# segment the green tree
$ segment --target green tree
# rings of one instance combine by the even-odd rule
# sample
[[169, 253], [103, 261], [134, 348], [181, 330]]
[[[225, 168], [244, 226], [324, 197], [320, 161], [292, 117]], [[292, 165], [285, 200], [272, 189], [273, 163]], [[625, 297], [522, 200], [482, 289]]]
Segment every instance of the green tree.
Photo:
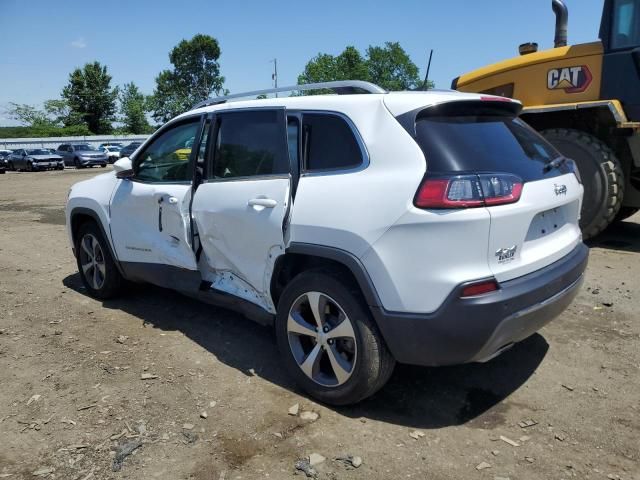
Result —
[[51, 99], [44, 102], [44, 109], [49, 119], [57, 125], [66, 127], [77, 126], [86, 126], [86, 125], [82, 116], [79, 112], [72, 111], [68, 103], [65, 99], [61, 98], [59, 99]]
[[7, 111], [9, 117], [21, 123], [22, 125], [31, 127], [35, 125], [43, 125], [51, 123], [46, 113], [32, 105], [24, 104], [18, 104], [10, 101]]
[[[319, 54], [307, 63], [303, 72], [298, 78], [298, 84], [345, 80], [360, 80], [373, 82], [388, 90], [403, 90], [414, 89], [422, 86], [417, 67], [402, 48], [398, 42], [386, 42], [384, 47], [371, 46], [367, 49], [364, 58], [354, 46], [347, 46], [344, 51], [337, 56], [324, 53]], [[312, 91], [305, 94], [314, 94], [323, 93], [323, 91]], [[430, 82], [431, 88], [434, 83]]]
[[214, 94], [218, 95], [223, 92], [224, 77], [220, 75], [220, 66], [218, 62], [221, 52], [217, 39], [207, 35], [197, 34], [190, 40], [183, 40], [169, 52], [169, 59], [173, 66], [172, 70], [163, 70], [156, 78], [156, 86], [150, 102], [153, 117], [156, 121], [164, 122], [189, 109], [198, 102], [206, 99]]
[[4, 127], [1, 136], [8, 138], [33, 137], [71, 136], [78, 135], [87, 135], [91, 133], [85, 124], [65, 125], [55, 114], [56, 110], [52, 109], [52, 105], [60, 105], [57, 100], [46, 100], [44, 110], [31, 105], [11, 103], [7, 111], [9, 117], [18, 121], [25, 126], [17, 127]]
[[138, 134], [149, 133], [150, 127], [146, 117], [147, 107], [147, 101], [145, 95], [141, 93], [137, 86], [132, 82], [124, 85], [119, 94], [120, 108], [120, 112], [124, 126], [123, 130], [129, 133]]
[[370, 46], [367, 50], [367, 70], [371, 81], [390, 91], [408, 90], [418, 87], [422, 84], [418, 75], [418, 69], [403, 49], [398, 42], [386, 42], [384, 47], [378, 47]]
[[69, 76], [69, 81], [62, 91], [62, 96], [67, 102], [72, 114], [80, 116], [92, 132], [98, 134], [109, 133], [112, 129], [112, 123], [116, 110], [116, 101], [118, 94], [118, 88], [110, 85], [112, 77], [107, 72], [107, 68], [96, 61], [85, 65], [82, 69], [76, 68]]

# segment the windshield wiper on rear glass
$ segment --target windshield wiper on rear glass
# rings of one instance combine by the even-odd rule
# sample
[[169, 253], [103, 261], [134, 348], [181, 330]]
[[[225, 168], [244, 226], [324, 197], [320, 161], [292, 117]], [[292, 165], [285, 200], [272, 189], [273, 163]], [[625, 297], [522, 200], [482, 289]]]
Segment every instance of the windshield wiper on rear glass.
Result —
[[558, 168], [562, 165], [567, 161], [567, 158], [563, 156], [560, 156], [546, 163], [543, 169], [543, 172], [547, 172], [553, 169]]

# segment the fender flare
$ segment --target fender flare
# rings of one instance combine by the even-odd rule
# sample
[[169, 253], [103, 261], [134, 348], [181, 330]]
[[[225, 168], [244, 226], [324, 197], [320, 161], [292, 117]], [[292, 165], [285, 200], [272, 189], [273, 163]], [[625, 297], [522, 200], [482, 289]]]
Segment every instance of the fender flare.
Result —
[[640, 122], [633, 122], [629, 121], [622, 105], [618, 100], [603, 100], [601, 101], [593, 101], [559, 104], [540, 105], [524, 106], [521, 116], [549, 113], [564, 111], [573, 111], [589, 109], [603, 109], [607, 110], [611, 116], [612, 123], [615, 123], [616, 128], [628, 128], [640, 130]]
[[295, 242], [291, 242], [287, 248], [286, 253], [314, 256], [335, 261], [343, 265], [352, 273], [356, 280], [369, 307], [382, 307], [382, 303], [371, 278], [362, 262], [355, 256], [349, 252], [335, 247], [314, 244]]
[[[107, 244], [110, 254], [113, 259], [120, 274], [125, 278], [126, 278], [124, 271], [119, 261], [111, 244], [110, 237], [107, 233], [99, 216], [94, 210], [84, 207], [75, 207], [70, 211], [69, 220], [71, 223], [70, 227], [72, 232], [74, 231], [74, 217], [81, 215], [85, 215], [92, 218], [98, 226]], [[75, 250], [75, 242], [74, 244], [73, 252], [75, 257], [78, 254]]]

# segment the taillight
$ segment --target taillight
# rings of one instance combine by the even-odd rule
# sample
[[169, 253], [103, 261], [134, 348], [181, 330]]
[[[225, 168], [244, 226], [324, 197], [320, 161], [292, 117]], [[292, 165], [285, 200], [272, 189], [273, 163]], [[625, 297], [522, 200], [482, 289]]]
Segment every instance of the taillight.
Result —
[[462, 291], [460, 295], [462, 297], [471, 297], [486, 294], [500, 289], [495, 279], [490, 280], [485, 280], [470, 284], [464, 286]]
[[414, 201], [416, 207], [428, 209], [453, 208], [469, 208], [485, 206], [493, 206], [518, 202], [522, 191], [523, 183], [519, 177], [510, 174], [496, 173], [494, 174], [476, 174], [429, 178], [425, 178], [417, 192]]

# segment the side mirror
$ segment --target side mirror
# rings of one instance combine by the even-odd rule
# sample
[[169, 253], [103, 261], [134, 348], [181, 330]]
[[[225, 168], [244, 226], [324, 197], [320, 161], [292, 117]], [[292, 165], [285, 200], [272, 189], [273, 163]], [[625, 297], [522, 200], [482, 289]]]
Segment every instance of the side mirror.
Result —
[[134, 173], [131, 161], [129, 157], [123, 157], [116, 161], [113, 165], [116, 173], [116, 177], [122, 179], [131, 178]]

